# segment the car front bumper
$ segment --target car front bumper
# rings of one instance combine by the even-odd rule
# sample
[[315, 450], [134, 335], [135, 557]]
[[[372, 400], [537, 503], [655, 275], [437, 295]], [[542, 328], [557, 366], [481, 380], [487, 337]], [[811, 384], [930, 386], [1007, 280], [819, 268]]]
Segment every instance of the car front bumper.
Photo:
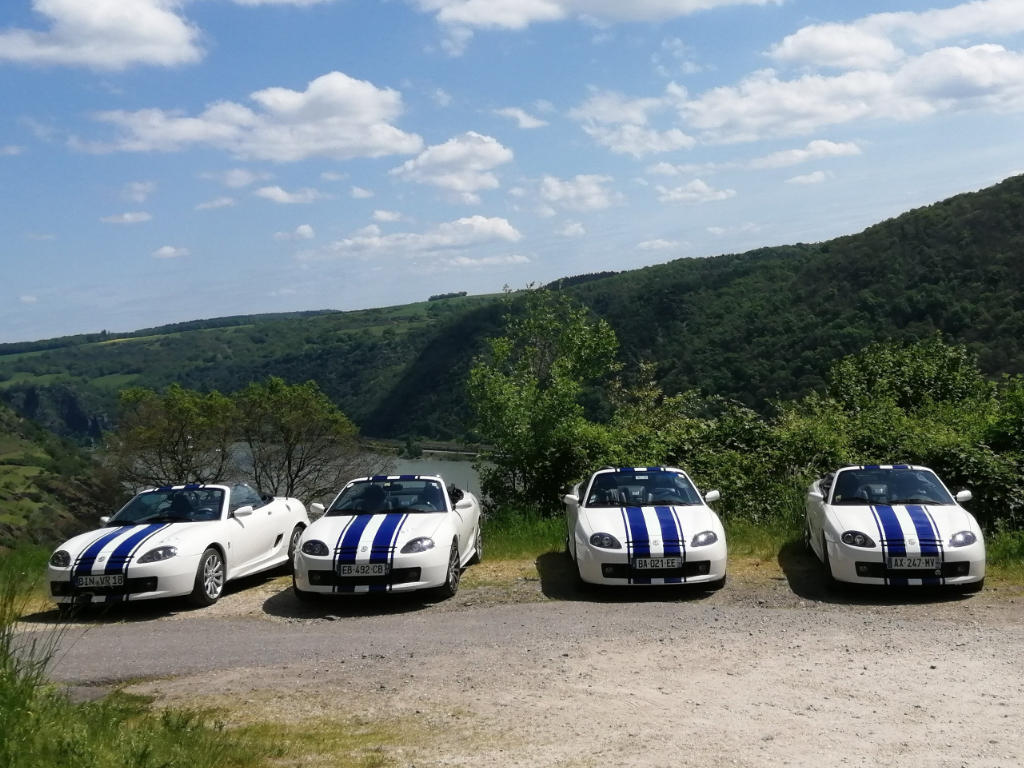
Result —
[[294, 584], [299, 591], [321, 594], [352, 594], [372, 592], [405, 592], [439, 587], [446, 583], [448, 562], [443, 551], [439, 556], [436, 550], [426, 552], [395, 556], [389, 574], [382, 576], [368, 576], [342, 577], [337, 574], [332, 556], [322, 557], [311, 556], [301, 552], [295, 554], [294, 569]]
[[962, 548], [943, 548], [941, 568], [932, 570], [898, 571], [888, 569], [880, 548], [866, 549], [849, 546], [841, 542], [829, 541], [827, 545], [832, 574], [839, 581], [858, 584], [901, 586], [964, 585], [981, 581], [985, 575], [986, 560], [984, 543], [980, 541]]
[[687, 548], [684, 554], [685, 563], [683, 568], [670, 571], [658, 571], [636, 570], [631, 567], [629, 555], [625, 549], [613, 550], [595, 547], [586, 542], [576, 540], [577, 565], [580, 576], [586, 583], [612, 585], [634, 585], [695, 584], [720, 581], [726, 574], [727, 558], [727, 546], [723, 536], [717, 543], [705, 547]]
[[187, 595], [193, 592], [200, 556], [183, 557], [179, 556], [161, 562], [141, 565], [134, 564], [129, 567], [122, 586], [81, 588], [75, 587], [72, 582], [71, 569], [47, 566], [47, 584], [50, 600], [56, 604], [89, 603], [107, 603], [155, 599]]

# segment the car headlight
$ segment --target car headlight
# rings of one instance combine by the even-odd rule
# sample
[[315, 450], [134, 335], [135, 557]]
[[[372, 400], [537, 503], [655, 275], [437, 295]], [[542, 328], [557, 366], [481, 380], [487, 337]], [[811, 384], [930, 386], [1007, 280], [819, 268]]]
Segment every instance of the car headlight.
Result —
[[411, 540], [404, 545], [400, 551], [405, 554], [424, 552], [435, 547], [434, 541], [428, 537], [419, 537]]
[[178, 551], [176, 547], [172, 546], [162, 546], [153, 549], [144, 554], [137, 562], [141, 564], [151, 563], [163, 561], [175, 557]]
[[59, 568], [68, 568], [71, 564], [71, 556], [66, 550], [59, 550], [54, 552], [49, 561], [50, 565]]
[[607, 533], [595, 533], [590, 538], [590, 544], [596, 547], [607, 549], [621, 549], [622, 547], [621, 543], [613, 536]]
[[842, 534], [841, 541], [848, 545], [863, 548], [873, 548], [877, 545], [870, 537], [863, 533], [856, 531], [847, 531]]
[[330, 551], [328, 547], [324, 542], [317, 540], [308, 540], [302, 546], [302, 552], [307, 555], [324, 557], [329, 555]]
[[949, 541], [949, 546], [954, 547], [964, 547], [976, 543], [977, 539], [976, 535], [970, 531], [962, 531], [954, 534]]
[[693, 538], [690, 546], [694, 548], [698, 547], [707, 546], [715, 543], [719, 540], [717, 534], [713, 531], [708, 530], [696, 534]]

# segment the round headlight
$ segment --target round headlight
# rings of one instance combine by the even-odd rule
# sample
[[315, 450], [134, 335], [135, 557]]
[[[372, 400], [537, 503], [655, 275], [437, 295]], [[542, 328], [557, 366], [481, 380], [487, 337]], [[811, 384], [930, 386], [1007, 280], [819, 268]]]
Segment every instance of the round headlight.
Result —
[[870, 537], [863, 533], [856, 531], [847, 531], [842, 534], [841, 538], [842, 542], [848, 545], [863, 548], [873, 548], [877, 545]]
[[976, 543], [977, 539], [976, 535], [970, 531], [962, 531], [954, 534], [949, 541], [949, 545], [952, 547], [964, 547]]
[[622, 547], [619, 541], [613, 536], [607, 533], [595, 533], [590, 538], [590, 542], [593, 546], [606, 549], [621, 549]]
[[323, 557], [327, 556], [331, 553], [328, 547], [324, 542], [317, 540], [309, 540], [304, 543], [302, 547], [302, 552], [307, 555]]
[[142, 564], [158, 562], [169, 559], [176, 556], [178, 550], [173, 546], [161, 546], [151, 550], [138, 559], [138, 563]]
[[696, 534], [691, 541], [691, 547], [700, 547], [710, 545], [716, 543], [718, 540], [717, 534], [713, 531], [709, 530]]
[[419, 537], [411, 540], [402, 547], [401, 552], [405, 554], [423, 552], [428, 550], [434, 548], [435, 544], [431, 538], [427, 537]]
[[59, 550], [54, 552], [49, 561], [50, 565], [59, 568], [68, 568], [71, 564], [71, 558], [69, 553], [64, 550]]

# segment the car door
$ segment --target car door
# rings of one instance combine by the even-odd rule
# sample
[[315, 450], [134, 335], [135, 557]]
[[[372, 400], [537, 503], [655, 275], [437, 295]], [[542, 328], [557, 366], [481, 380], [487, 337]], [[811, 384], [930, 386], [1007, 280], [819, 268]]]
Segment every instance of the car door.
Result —
[[581, 483], [570, 489], [568, 495], [575, 495], [579, 501], [572, 503], [563, 503], [565, 507], [566, 524], [567, 530], [566, 539], [573, 557], [575, 558], [575, 532], [579, 515], [579, 507], [582, 502], [579, 497], [584, 492], [584, 485]]
[[[274, 505], [265, 503], [257, 492], [247, 485], [239, 484], [231, 488], [229, 499], [229, 514], [234, 525], [233, 534], [233, 547], [236, 551], [236, 565], [238, 569], [249, 569], [271, 555], [281, 520], [286, 514], [280, 510], [275, 518]], [[241, 517], [235, 514], [240, 509], [252, 507], [252, 513]]]
[[816, 491], [825, 497], [821, 499], [813, 498], [810, 494], [807, 496], [806, 507], [808, 525], [810, 532], [812, 546], [816, 552], [820, 549], [820, 545], [825, 515], [825, 506], [827, 502], [827, 496], [830, 490], [828, 486], [823, 487], [820, 479], [808, 490]]

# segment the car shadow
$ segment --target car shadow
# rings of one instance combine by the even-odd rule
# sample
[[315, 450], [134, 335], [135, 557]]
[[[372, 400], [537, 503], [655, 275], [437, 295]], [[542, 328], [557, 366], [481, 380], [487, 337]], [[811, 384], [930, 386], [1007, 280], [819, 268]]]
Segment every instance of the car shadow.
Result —
[[423, 591], [417, 592], [341, 594], [318, 594], [309, 602], [304, 602], [295, 597], [293, 590], [289, 587], [268, 598], [262, 605], [264, 613], [280, 618], [295, 619], [318, 619], [333, 620], [345, 618], [352, 618], [397, 615], [428, 609], [439, 602], [424, 595]]
[[540, 556], [535, 563], [540, 577], [542, 594], [553, 600], [604, 603], [629, 602], [692, 602], [706, 599], [714, 594], [704, 586], [696, 584], [633, 586], [589, 585], [579, 581], [575, 564], [567, 552], [551, 552]]
[[970, 595], [955, 587], [898, 587], [839, 583], [829, 586], [822, 562], [814, 555], [806, 552], [802, 540], [794, 540], [783, 545], [779, 552], [778, 561], [794, 594], [806, 600], [828, 604], [878, 606], [956, 602], [968, 599]]

